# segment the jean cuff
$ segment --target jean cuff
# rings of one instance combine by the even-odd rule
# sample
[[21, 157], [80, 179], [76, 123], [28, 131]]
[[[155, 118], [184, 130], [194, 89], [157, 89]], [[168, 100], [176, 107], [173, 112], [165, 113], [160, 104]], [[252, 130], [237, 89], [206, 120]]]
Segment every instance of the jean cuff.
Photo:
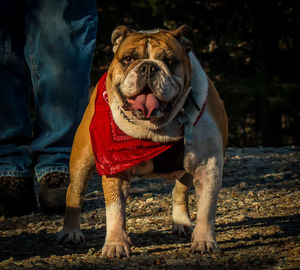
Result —
[[55, 172], [59, 172], [67, 174], [69, 174], [69, 168], [67, 167], [50, 167], [46, 168], [37, 170], [35, 170], [35, 175], [38, 182], [40, 182], [40, 181], [43, 177], [45, 175], [49, 173]]
[[32, 173], [31, 172], [26, 170], [22, 171], [8, 170], [4, 171], [0, 171], [0, 177], [7, 176], [17, 177], [22, 178], [27, 178], [32, 177]]

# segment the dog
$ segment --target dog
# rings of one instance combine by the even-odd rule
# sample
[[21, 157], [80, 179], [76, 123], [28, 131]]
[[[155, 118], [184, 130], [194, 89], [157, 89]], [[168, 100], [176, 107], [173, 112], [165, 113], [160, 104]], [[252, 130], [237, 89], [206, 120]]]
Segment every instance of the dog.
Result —
[[[131, 240], [125, 229], [125, 210], [130, 178], [132, 176], [156, 173], [167, 178], [173, 178], [175, 183], [172, 193], [172, 208], [173, 232], [183, 236], [192, 233], [191, 248], [193, 252], [202, 252], [220, 251], [215, 235], [215, 222], [218, 194], [222, 184], [222, 175], [224, 160], [224, 153], [228, 135], [228, 121], [224, 106], [213, 83], [203, 70], [193, 51], [194, 37], [193, 28], [183, 25], [171, 31], [161, 29], [148, 31], [137, 31], [124, 26], [116, 27], [111, 36], [114, 56], [107, 72], [100, 80], [91, 96], [90, 101], [74, 139], [70, 161], [70, 184], [67, 191], [64, 226], [57, 236], [59, 242], [81, 242], [86, 239], [80, 230], [80, 213], [89, 178], [93, 175], [95, 168], [102, 177], [102, 183], [106, 207], [106, 237], [101, 256], [116, 257], [130, 256]], [[195, 227], [190, 217], [188, 207], [188, 190], [194, 184], [197, 201], [197, 213]]]

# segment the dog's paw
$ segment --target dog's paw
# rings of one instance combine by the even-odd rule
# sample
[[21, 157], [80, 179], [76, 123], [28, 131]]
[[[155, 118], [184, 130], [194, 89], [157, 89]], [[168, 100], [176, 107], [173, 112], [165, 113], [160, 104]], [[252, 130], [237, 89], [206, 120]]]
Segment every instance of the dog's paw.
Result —
[[85, 238], [83, 234], [80, 230], [81, 229], [69, 229], [64, 227], [59, 233], [58, 231], [56, 238], [59, 243], [67, 243], [71, 242], [76, 243], [80, 243], [85, 241]]
[[193, 231], [194, 227], [192, 223], [188, 224], [180, 224], [173, 222], [172, 227], [172, 232], [177, 235], [181, 237], [187, 237], [191, 235]]
[[206, 253], [221, 253], [221, 250], [219, 246], [213, 237], [204, 236], [200, 237], [195, 237], [195, 230], [192, 235], [192, 242], [191, 249], [193, 253], [200, 252], [201, 254]]
[[221, 253], [219, 246], [216, 241], [213, 241], [202, 240], [198, 241], [193, 241], [192, 244], [191, 249], [193, 253], [200, 252], [201, 254], [206, 253]]
[[196, 226], [193, 232], [192, 237], [192, 246], [191, 248], [193, 253], [200, 252], [201, 254], [206, 253], [217, 253], [221, 254], [221, 250], [216, 240], [215, 233], [214, 229], [210, 228], [210, 227], [205, 225], [199, 226], [199, 224], [196, 224]]
[[131, 242], [131, 241], [127, 233], [123, 232], [121, 237], [112, 237], [107, 238], [103, 247], [101, 257], [113, 258], [114, 257], [121, 258], [127, 256], [128, 258], [131, 254], [131, 248], [130, 250]]

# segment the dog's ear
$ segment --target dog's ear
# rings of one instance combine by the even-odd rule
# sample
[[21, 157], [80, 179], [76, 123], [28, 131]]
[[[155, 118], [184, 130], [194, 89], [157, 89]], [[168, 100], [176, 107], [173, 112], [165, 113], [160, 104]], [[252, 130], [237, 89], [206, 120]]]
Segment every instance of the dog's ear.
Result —
[[185, 49], [186, 52], [188, 52], [192, 50], [195, 42], [195, 35], [193, 30], [190, 26], [183, 24], [185, 25], [182, 25], [176, 29], [170, 32], [182, 45]]
[[117, 50], [119, 46], [126, 36], [128, 34], [129, 30], [126, 25], [121, 25], [117, 27], [116, 27], [112, 34], [111, 38], [111, 42], [113, 45], [113, 52], [115, 53]]

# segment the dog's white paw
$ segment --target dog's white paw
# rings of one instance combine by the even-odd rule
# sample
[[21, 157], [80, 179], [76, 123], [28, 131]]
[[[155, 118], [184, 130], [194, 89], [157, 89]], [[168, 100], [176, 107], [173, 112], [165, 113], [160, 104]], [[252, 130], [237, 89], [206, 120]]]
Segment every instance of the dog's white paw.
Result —
[[173, 222], [172, 227], [172, 232], [177, 235], [181, 237], [187, 237], [191, 235], [194, 229], [194, 227], [192, 223], [188, 224], [181, 224]]
[[67, 243], [71, 242], [76, 243], [80, 243], [85, 241], [85, 237], [81, 231], [79, 230], [81, 229], [72, 229], [66, 228], [64, 227], [59, 233], [58, 231], [56, 238], [59, 243]]
[[221, 253], [221, 252], [220, 248], [216, 241], [211, 241], [204, 240], [200, 241], [193, 241], [192, 244], [191, 249], [193, 253], [199, 252], [202, 254], [207, 252], [208, 253]]
[[201, 254], [206, 253], [221, 253], [221, 250], [219, 246], [214, 238], [208, 234], [209, 235], [196, 236], [195, 231], [195, 229], [192, 235], [192, 242], [191, 249], [193, 253], [200, 252]]
[[127, 256], [128, 258], [131, 254], [131, 248], [130, 250], [131, 242], [130, 238], [128, 235], [124, 230], [119, 238], [115, 235], [112, 237], [107, 237], [107, 238], [103, 247], [101, 257], [113, 258], [114, 257], [121, 258]]
[[172, 232], [177, 235], [184, 237], [190, 236], [194, 229], [194, 225], [190, 218], [187, 206], [186, 201], [182, 201], [180, 204], [176, 203], [173, 200], [172, 215], [172, 221], [173, 219], [172, 228]]

